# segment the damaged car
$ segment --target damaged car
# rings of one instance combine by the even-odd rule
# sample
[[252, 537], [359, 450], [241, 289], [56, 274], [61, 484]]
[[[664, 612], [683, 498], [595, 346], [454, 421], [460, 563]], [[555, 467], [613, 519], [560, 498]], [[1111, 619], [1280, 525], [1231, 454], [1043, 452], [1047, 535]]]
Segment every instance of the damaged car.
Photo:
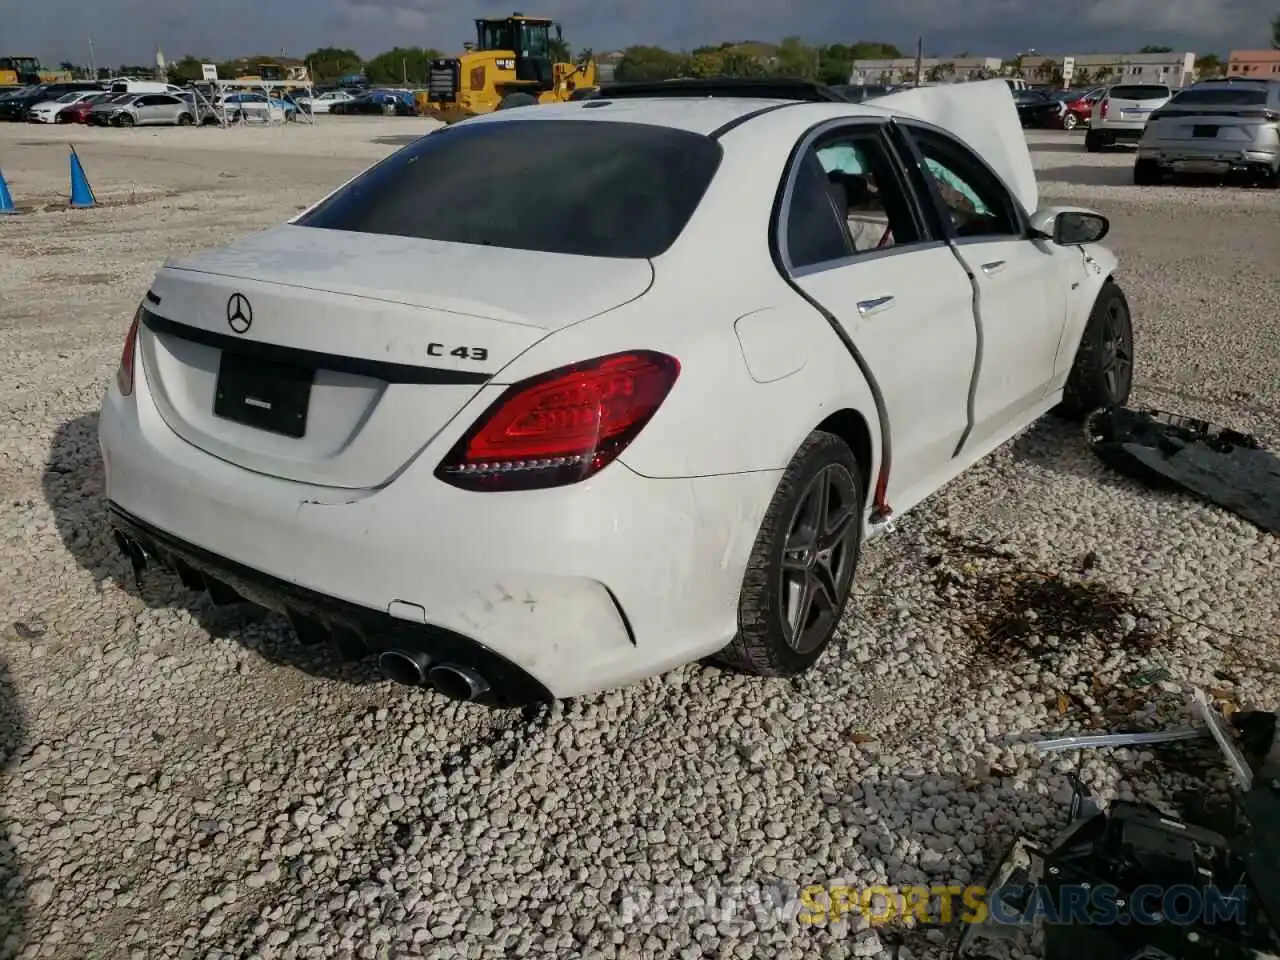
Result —
[[817, 84], [715, 80], [612, 87], [594, 99], [477, 117], [417, 139], [279, 227], [163, 265], [133, 318], [99, 424], [111, 524], [135, 571], [158, 562], [219, 601], [248, 599], [288, 616], [303, 639], [331, 641], [347, 657], [375, 655], [389, 679], [502, 704], [574, 696], [629, 683], [707, 656], [756, 675], [794, 675], [812, 666], [828, 645], [849, 595], [862, 543], [1052, 408], [1079, 415], [1129, 398], [1133, 332], [1102, 215], [1075, 207], [1043, 206], [1013, 97], [1003, 80], [905, 90], [856, 105]]

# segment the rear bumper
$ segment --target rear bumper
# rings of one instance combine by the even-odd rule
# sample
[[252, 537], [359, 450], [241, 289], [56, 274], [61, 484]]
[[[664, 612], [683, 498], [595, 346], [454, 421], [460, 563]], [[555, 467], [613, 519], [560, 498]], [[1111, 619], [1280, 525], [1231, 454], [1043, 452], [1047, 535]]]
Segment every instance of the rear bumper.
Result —
[[1146, 125], [1144, 121], [1132, 122], [1105, 121], [1091, 127], [1091, 130], [1109, 140], [1128, 142], [1136, 142], [1141, 139]]
[[516, 699], [530, 691], [563, 698], [621, 686], [711, 654], [733, 639], [743, 575], [760, 523], [780, 477], [778, 471], [662, 481], [641, 477], [618, 461], [584, 484], [529, 493], [485, 494], [459, 490], [435, 480], [430, 450], [381, 490], [350, 490], [316, 487], [257, 474], [209, 455], [174, 434], [157, 413], [140, 363], [133, 397], [109, 389], [98, 426], [109, 500], [116, 529], [214, 579], [265, 607], [301, 616], [304, 628], [317, 621], [358, 642], [357, 653], [393, 649], [405, 642], [434, 659], [461, 655], [464, 665], [503, 671]]
[[1273, 172], [1280, 171], [1280, 148], [1239, 143], [1231, 144], [1215, 142], [1207, 139], [1201, 141], [1178, 139], [1139, 144], [1139, 159], [1154, 160], [1163, 168], [1175, 171], [1182, 170], [1211, 172], [1216, 169], [1226, 172], [1264, 169]]

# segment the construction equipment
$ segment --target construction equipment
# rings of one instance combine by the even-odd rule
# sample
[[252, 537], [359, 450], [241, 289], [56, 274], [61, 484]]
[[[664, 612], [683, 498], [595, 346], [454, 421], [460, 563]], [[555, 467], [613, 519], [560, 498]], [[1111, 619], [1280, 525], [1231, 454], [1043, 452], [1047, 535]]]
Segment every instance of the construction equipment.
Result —
[[433, 60], [430, 66], [424, 113], [448, 123], [511, 106], [567, 101], [578, 88], [596, 86], [596, 66], [589, 51], [583, 51], [578, 63], [554, 62], [551, 30], [555, 30], [555, 45], [563, 47], [563, 35], [559, 24], [547, 18], [529, 16], [516, 12], [507, 18], [476, 19], [477, 43], [465, 45], [467, 51], [456, 57]]
[[34, 85], [44, 82], [39, 60], [34, 57], [16, 56], [14, 57], [0, 57], [0, 88]]

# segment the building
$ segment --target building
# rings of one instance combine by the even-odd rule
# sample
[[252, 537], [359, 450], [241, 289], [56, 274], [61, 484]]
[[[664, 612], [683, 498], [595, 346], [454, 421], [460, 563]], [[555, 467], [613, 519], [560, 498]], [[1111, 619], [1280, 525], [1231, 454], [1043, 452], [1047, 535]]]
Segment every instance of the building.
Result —
[[885, 59], [866, 59], [853, 61], [850, 79], [850, 84], [888, 84], [912, 81], [961, 82], [998, 76], [1001, 72], [1001, 59], [990, 57], [944, 58], [936, 57], [925, 57], [920, 60], [921, 78], [916, 78], [916, 59], [912, 57]]
[[[1073, 56], [1074, 64], [1072, 84], [1078, 86], [1093, 83], [1162, 83], [1174, 88], [1179, 88], [1196, 80], [1196, 55], [1192, 52], [1171, 52], [1167, 53], [1146, 53], [1078, 54]], [[1025, 79], [1049, 83], [1061, 80], [1065, 56], [1031, 55], [1022, 57], [1020, 73]]]
[[1244, 76], [1280, 80], [1280, 50], [1240, 50], [1231, 52], [1228, 60], [1226, 76]]

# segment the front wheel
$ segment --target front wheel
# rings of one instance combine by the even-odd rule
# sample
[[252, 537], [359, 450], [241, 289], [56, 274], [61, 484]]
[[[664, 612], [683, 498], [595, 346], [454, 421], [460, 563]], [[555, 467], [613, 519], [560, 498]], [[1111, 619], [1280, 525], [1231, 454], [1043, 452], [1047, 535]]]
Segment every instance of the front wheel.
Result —
[[860, 466], [847, 444], [832, 434], [816, 431], [807, 438], [789, 464], [769, 506], [751, 554], [739, 602], [738, 635], [716, 658], [726, 665], [759, 676], [792, 676], [808, 670], [819, 658], [833, 636], [849, 596], [861, 546], [863, 497]]
[[1068, 112], [1064, 116], [1062, 120], [1062, 126], [1065, 131], [1073, 131], [1078, 127], [1079, 123], [1078, 119], [1074, 113]]
[[186, 126], [194, 124], [194, 119], [190, 114], [182, 113], [177, 117], [177, 124], [180, 126]]
[[1064, 390], [1064, 396], [1057, 412], [1070, 419], [1081, 420], [1098, 408], [1126, 405], [1131, 392], [1134, 357], [1133, 334], [1129, 305], [1121, 289], [1114, 281], [1108, 280], [1103, 286], [1092, 309]]
[[131, 114], [123, 113], [116, 120], [116, 125], [123, 127], [131, 127], [135, 125], [135, 121]]
[[538, 102], [537, 98], [529, 94], [521, 92], [517, 92], [506, 95], [500, 102], [497, 109], [501, 110], [536, 105]]

